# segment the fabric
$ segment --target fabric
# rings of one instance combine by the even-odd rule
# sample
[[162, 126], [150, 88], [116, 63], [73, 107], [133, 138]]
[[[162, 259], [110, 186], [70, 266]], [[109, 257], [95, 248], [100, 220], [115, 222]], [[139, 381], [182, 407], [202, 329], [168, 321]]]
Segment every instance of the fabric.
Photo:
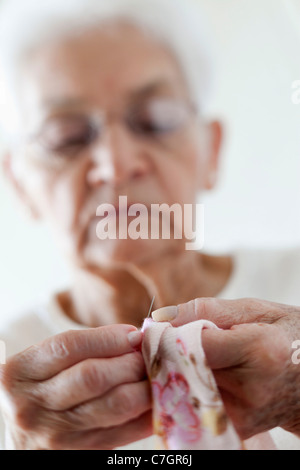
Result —
[[142, 348], [143, 355], [151, 384], [153, 400], [153, 415], [154, 431], [157, 436], [159, 449], [182, 450], [241, 450], [243, 446], [234, 428], [227, 415], [211, 370], [207, 365], [205, 355], [201, 343], [202, 329], [207, 328], [217, 328], [213, 323], [203, 320], [197, 321], [175, 329], [168, 323], [156, 323], [147, 318], [142, 329], [144, 333]]
[[[239, 249], [232, 254], [234, 265], [234, 270], [228, 283], [222, 291], [218, 294], [217, 298], [230, 299], [248, 297], [260, 298], [281, 303], [300, 305], [300, 248], [285, 250], [251, 250]], [[65, 316], [58, 303], [55, 294], [50, 299], [46, 299], [25, 312], [16, 314], [14, 320], [3, 319], [5, 312], [1, 312], [0, 340], [5, 341], [8, 356], [14, 355], [28, 347], [56, 334], [72, 329], [81, 329], [85, 327], [72, 321]], [[270, 433], [279, 450], [300, 450], [300, 439], [288, 432], [280, 428], [274, 428]], [[155, 437], [150, 438], [132, 443], [121, 448], [128, 450], [148, 450], [155, 449]], [[4, 438], [5, 432], [2, 418], [0, 412], [0, 449], [5, 449]], [[189, 278], [188, 271], [185, 278]]]

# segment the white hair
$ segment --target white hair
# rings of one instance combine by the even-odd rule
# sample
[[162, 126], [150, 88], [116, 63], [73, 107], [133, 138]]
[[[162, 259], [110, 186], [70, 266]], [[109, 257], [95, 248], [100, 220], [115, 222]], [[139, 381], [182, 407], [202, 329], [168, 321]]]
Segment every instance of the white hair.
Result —
[[[91, 28], [109, 22], [124, 20], [150, 34], [172, 50], [185, 76], [189, 89], [191, 97], [203, 112], [205, 110], [212, 90], [213, 76], [213, 69], [211, 43], [205, 23], [198, 7], [189, 0], [2, 0], [3, 4], [0, 8], [0, 62], [2, 97], [0, 93], [2, 107], [9, 94], [12, 95], [13, 87], [18, 75], [18, 68], [30, 50], [50, 41], [59, 39], [69, 35], [74, 35]], [[7, 128], [15, 118], [12, 103], [10, 103], [10, 116], [5, 108], [5, 122]]]

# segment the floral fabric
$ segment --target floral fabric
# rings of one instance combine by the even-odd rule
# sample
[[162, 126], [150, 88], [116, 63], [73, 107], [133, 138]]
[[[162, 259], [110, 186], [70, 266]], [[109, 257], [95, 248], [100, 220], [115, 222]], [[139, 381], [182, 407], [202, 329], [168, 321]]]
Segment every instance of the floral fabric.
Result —
[[150, 319], [146, 319], [142, 329], [144, 335], [142, 350], [152, 388], [154, 431], [158, 440], [158, 448], [162, 449], [183, 450], [203, 449], [210, 450], [224, 449], [233, 450], [243, 449], [243, 445], [226, 413], [211, 369], [207, 366], [204, 352], [201, 343], [202, 329], [207, 328], [218, 328], [210, 321], [201, 320], [174, 329], [169, 323], [155, 323]]

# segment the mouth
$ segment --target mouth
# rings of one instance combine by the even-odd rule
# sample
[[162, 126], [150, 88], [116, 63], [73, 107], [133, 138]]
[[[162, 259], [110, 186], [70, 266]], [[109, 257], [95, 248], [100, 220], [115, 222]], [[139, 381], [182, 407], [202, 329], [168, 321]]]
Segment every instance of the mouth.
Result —
[[[139, 205], [141, 209], [145, 209], [147, 210], [147, 213], [149, 213], [150, 209], [148, 204], [146, 204], [139, 202], [129, 202], [131, 203], [124, 204], [118, 205], [120, 204], [113, 205], [115, 209], [116, 216], [120, 216], [135, 217], [139, 212], [139, 207]], [[134, 212], [136, 213], [129, 215], [129, 210], [132, 206], [136, 206]], [[145, 212], [142, 210], [140, 212], [143, 213]]]
[[[143, 216], [145, 213], [145, 208], [147, 211], [147, 215], [151, 214], [151, 206], [149, 203], [137, 202], [132, 202], [126, 201], [117, 201], [115, 204], [111, 202], [106, 202], [101, 204], [93, 210], [90, 214], [87, 225], [90, 226], [104, 219], [109, 219], [115, 216], [119, 220], [122, 218], [131, 219], [136, 217], [139, 215]], [[136, 206], [133, 214], [129, 215], [129, 210], [132, 206]], [[103, 209], [100, 213], [100, 215], [97, 215], [97, 209], [103, 205]], [[140, 208], [137, 206], [141, 206], [141, 211], [137, 210]]]
[[[111, 218], [116, 216], [117, 218], [124, 217], [136, 217], [136, 215], [130, 215], [128, 214], [129, 210], [133, 204], [138, 204], [136, 203], [128, 204], [130, 203], [123, 205], [115, 204], [117, 205], [111, 204], [106, 204], [106, 207], [104, 207], [102, 212], [101, 215], [96, 215], [96, 210], [92, 213], [89, 219], [89, 223], [103, 219]], [[147, 206], [142, 205], [148, 209]]]

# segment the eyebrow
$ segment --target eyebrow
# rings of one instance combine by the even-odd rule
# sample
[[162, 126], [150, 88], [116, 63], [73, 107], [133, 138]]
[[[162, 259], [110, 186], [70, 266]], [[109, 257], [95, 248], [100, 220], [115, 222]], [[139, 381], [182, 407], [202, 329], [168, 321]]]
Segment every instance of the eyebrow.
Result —
[[[147, 98], [155, 93], [165, 91], [171, 91], [172, 87], [169, 81], [165, 80], [157, 80], [159, 81], [152, 82], [140, 87], [139, 89], [129, 90], [128, 95], [128, 101], [135, 101], [139, 99]], [[82, 98], [74, 97], [52, 97], [44, 100], [43, 107], [54, 110], [66, 110], [77, 109], [82, 106], [86, 104], [88, 100], [83, 97]]]
[[160, 81], [153, 82], [148, 84], [137, 90], [132, 90], [134, 91], [129, 92], [129, 96], [134, 99], [146, 97], [153, 94], [153, 93], [163, 91], [169, 90], [169, 92], [172, 88], [167, 80], [158, 80]]

